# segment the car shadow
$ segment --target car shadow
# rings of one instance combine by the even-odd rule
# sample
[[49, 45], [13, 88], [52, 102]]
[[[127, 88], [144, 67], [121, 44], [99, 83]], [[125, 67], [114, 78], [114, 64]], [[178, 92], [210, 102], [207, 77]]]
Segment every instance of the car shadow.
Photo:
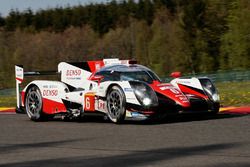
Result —
[[[211, 120], [228, 119], [246, 116], [246, 115], [227, 114], [221, 113], [214, 115], [202, 113], [203, 114], [184, 114], [170, 115], [160, 119], [137, 120], [126, 120], [122, 123], [116, 125], [149, 125], [168, 124], [181, 123], [185, 122], [204, 121]], [[60, 117], [56, 117], [53, 119], [48, 121], [68, 122], [81, 123], [112, 123], [109, 119], [104, 117], [105, 116], [85, 116], [80, 119], [79, 118], [71, 119], [63, 119]]]
[[227, 119], [235, 118], [240, 117], [247, 116], [245, 115], [225, 114], [218, 114], [214, 115], [207, 113], [209, 114], [203, 113], [199, 114], [183, 114], [171, 115], [164, 117], [166, 118], [161, 119], [157, 119], [141, 121], [126, 121], [125, 124], [129, 124], [148, 125], [167, 124], [170, 124], [187, 122], [202, 121], [212, 120]]
[[[75, 156], [56, 157], [52, 157], [48, 159], [42, 159], [34, 160], [30, 159], [19, 162], [14, 162], [2, 165], [3, 166], [9, 167], [44, 166], [48, 167], [61, 166], [75, 166], [79, 167], [86, 166], [116, 166], [123, 167], [146, 166], [157, 166], [162, 165], [166, 166], [166, 163], [170, 163], [170, 165], [174, 165], [173, 162], [178, 162], [182, 166], [186, 166], [189, 164], [182, 159], [187, 158], [196, 160], [198, 156], [212, 156], [211, 153], [215, 153], [219, 151], [224, 151], [244, 146], [247, 143], [219, 143], [217, 144], [201, 145], [197, 146], [181, 147], [172, 147], [144, 150], [129, 150], [103, 149], [100, 151], [107, 153], [105, 156], [98, 154], [90, 156], [81, 155]], [[207, 164], [202, 164], [208, 167], [212, 164], [215, 165], [215, 162], [218, 162], [218, 160], [206, 159]], [[241, 166], [246, 167], [250, 165], [250, 163], [236, 162], [231, 166]], [[215, 166], [228, 166], [228, 163], [219, 162]], [[122, 152], [122, 154], [115, 154], [116, 150]], [[86, 151], [94, 151], [97, 149], [90, 149]], [[197, 165], [201, 165], [200, 162], [196, 162]], [[84, 153], [85, 148], [82, 148], [82, 152]]]

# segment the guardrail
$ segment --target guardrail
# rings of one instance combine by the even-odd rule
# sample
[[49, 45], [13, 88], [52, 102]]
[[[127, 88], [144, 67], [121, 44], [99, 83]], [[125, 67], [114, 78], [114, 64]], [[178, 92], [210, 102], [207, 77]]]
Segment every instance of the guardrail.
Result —
[[15, 96], [16, 94], [15, 88], [10, 88], [8, 89], [3, 89], [1, 90], [0, 88], [0, 97], [3, 96], [1, 97], [6, 96]]
[[[231, 82], [246, 81], [250, 81], [250, 70], [241, 71], [237, 70], [239, 71], [227, 71], [212, 73], [201, 73], [194, 75], [190, 74], [184, 75], [183, 76], [188, 77], [197, 76], [195, 77], [204, 76], [209, 77], [212, 81], [217, 82]], [[0, 96], [15, 96], [15, 90], [14, 88], [11, 88], [7, 89], [0, 89]], [[168, 82], [173, 79], [169, 77], [165, 77], [167, 78], [162, 78], [163, 82], [164, 81]]]
[[[204, 76], [208, 77], [214, 82], [224, 82], [245, 81], [249, 81], [250, 79], [250, 70], [246, 70], [242, 71], [238, 70], [233, 70], [235, 71], [224, 71], [218, 72], [204, 73], [200, 73], [193, 75], [195, 74], [185, 74], [182, 76], [187, 77], [193, 77], [191, 76], [200, 77], [204, 77]], [[162, 79], [165, 81], [169, 81], [173, 78], [167, 77]]]

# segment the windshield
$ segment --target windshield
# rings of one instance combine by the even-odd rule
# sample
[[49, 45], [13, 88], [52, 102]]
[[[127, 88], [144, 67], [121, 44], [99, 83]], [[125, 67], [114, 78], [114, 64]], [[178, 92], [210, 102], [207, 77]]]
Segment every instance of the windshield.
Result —
[[136, 71], [132, 72], [121, 72], [120, 75], [120, 80], [123, 81], [127, 81], [136, 80], [145, 82], [150, 83], [154, 82], [153, 81], [153, 80], [150, 76], [146, 71]]
[[116, 65], [112, 66], [106, 67], [97, 72], [95, 75], [100, 75], [104, 76], [104, 79], [100, 82], [109, 81], [129, 81], [134, 80], [146, 82], [150, 84], [155, 80], [161, 82], [158, 76], [149, 69], [143, 66], [139, 65], [132, 65], [128, 66], [124, 65]]

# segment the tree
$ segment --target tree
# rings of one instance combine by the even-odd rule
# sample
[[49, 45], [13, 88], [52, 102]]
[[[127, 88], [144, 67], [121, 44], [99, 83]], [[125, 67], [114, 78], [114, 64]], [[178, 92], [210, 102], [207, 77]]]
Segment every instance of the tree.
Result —
[[5, 24], [5, 20], [1, 15], [0, 13], [0, 28], [4, 26]]
[[79, 28], [81, 27], [76, 28], [72, 27], [69, 28], [61, 34], [60, 35], [61, 41], [63, 41], [62, 44], [63, 45], [62, 49], [58, 51], [59, 53], [57, 57], [58, 62], [63, 61], [82, 61], [90, 59], [88, 56], [90, 56], [92, 52], [92, 50], [91, 50], [95, 45], [96, 44], [98, 35], [93, 30], [90, 26], [82, 26], [84, 27]]
[[250, 39], [250, 24], [249, 19], [250, 21], [250, 2], [247, 0], [235, 0], [230, 3], [231, 7], [229, 11], [228, 20], [228, 31], [223, 35], [222, 40], [220, 65], [221, 69], [245, 69], [250, 68], [250, 45], [249, 47]]
[[174, 70], [182, 70], [179, 65], [183, 62], [183, 46], [180, 40], [181, 40], [181, 33], [182, 33], [180, 28], [178, 28], [178, 22], [176, 22], [175, 17], [171, 14], [169, 10], [165, 8], [163, 8], [158, 10], [153, 23], [152, 26], [152, 39], [149, 43], [149, 51], [150, 67], [154, 69], [158, 74], [162, 76], [166, 76], [166, 75]]
[[152, 33], [150, 27], [145, 21], [139, 21], [134, 24], [135, 34], [135, 56], [137, 61], [141, 64], [145, 65], [149, 65], [150, 64], [149, 49], [149, 43], [152, 37]]
[[6, 17], [5, 22], [5, 30], [10, 31], [14, 31], [16, 28], [18, 24], [20, 18], [20, 14], [18, 10], [11, 9], [11, 10], [8, 16]]
[[33, 13], [31, 9], [30, 8], [24, 11], [25, 12], [20, 13], [20, 20], [18, 20], [18, 24], [17, 26], [22, 29], [23, 29], [32, 25], [33, 21]]
[[231, 0], [206, 0], [205, 3], [206, 5], [203, 18], [204, 18], [204, 26], [200, 29], [202, 34], [200, 35], [201, 39], [200, 41], [203, 41], [205, 46], [204, 45], [205, 56], [201, 56], [201, 62], [200, 71], [215, 71], [219, 69], [220, 50], [221, 42], [221, 38], [224, 33], [225, 33], [226, 29], [226, 25], [227, 23], [226, 18], [228, 14], [228, 4]]
[[133, 27], [134, 25], [133, 21], [131, 21], [130, 26], [125, 28], [121, 27], [119, 27], [114, 30], [113, 29], [111, 30], [107, 33], [100, 39], [99, 40], [97, 44], [93, 49], [93, 54], [98, 55], [99, 55], [99, 58], [109, 57], [107, 58], [117, 57], [123, 59], [129, 58], [133, 58], [135, 53], [135, 40], [134, 36], [135, 36]]
[[200, 0], [196, 0], [192, 1], [185, 1], [186, 3], [187, 4], [183, 5], [182, 13], [182, 22], [181, 26], [182, 28], [185, 32], [183, 38], [184, 43], [186, 44], [185, 48], [189, 50], [186, 50], [186, 53], [188, 64], [192, 72], [195, 73], [200, 71], [200, 64], [201, 56], [203, 57], [207, 55], [205, 51], [206, 44], [204, 41], [200, 41], [203, 39], [201, 38], [202, 32], [201, 30], [204, 26], [204, 17], [205, 5], [204, 1]]

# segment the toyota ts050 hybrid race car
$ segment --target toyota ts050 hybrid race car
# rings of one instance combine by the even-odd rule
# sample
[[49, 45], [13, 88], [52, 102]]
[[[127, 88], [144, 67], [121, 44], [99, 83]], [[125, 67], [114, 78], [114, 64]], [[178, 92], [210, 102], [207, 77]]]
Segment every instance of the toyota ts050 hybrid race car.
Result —
[[211, 80], [205, 77], [199, 78], [194, 77], [186, 78], [175, 78], [169, 83], [163, 83], [159, 77], [155, 73], [145, 66], [139, 65], [134, 61], [114, 59], [104, 59], [100, 61], [91, 61], [76, 63], [61, 62], [58, 66], [57, 74], [61, 77], [61, 81], [35, 80], [31, 82], [19, 93], [19, 86], [23, 81], [25, 75], [43, 75], [47, 72], [24, 72], [23, 66], [15, 66], [16, 73], [17, 111], [24, 109], [30, 119], [36, 121], [56, 115], [60, 114], [66, 117], [78, 117], [94, 113], [101, 113], [115, 123], [120, 123], [126, 119], [135, 119], [139, 120], [157, 117], [162, 117], [168, 114], [181, 113], [210, 112], [216, 114], [219, 110], [219, 96], [216, 89]]

